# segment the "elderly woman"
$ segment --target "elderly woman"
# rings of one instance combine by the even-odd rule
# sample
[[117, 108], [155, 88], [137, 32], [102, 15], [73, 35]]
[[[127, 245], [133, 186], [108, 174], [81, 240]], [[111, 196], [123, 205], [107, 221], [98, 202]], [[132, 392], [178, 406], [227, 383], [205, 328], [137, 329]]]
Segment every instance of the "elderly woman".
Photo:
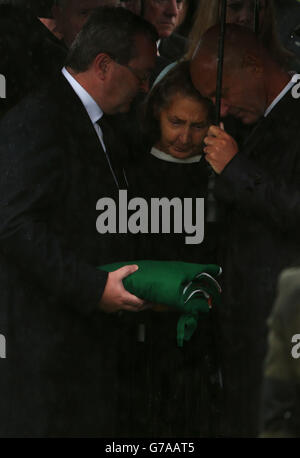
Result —
[[146, 100], [144, 107], [142, 121], [142, 128], [144, 135], [144, 146], [142, 154], [139, 152], [137, 167], [148, 171], [142, 182], [143, 189], [148, 191], [168, 195], [175, 193], [178, 197], [196, 194], [199, 196], [204, 193], [207, 185], [207, 166], [203, 154], [203, 141], [209, 126], [213, 120], [214, 111], [213, 104], [207, 99], [203, 98], [193, 85], [189, 75], [188, 62], [182, 62], [171, 70], [153, 87]]
[[[188, 62], [182, 62], [169, 71], [151, 90], [145, 102], [142, 119], [143, 143], [137, 154], [129, 182], [133, 184], [132, 189], [136, 195], [142, 195], [146, 198], [158, 197], [171, 199], [176, 197], [181, 199], [188, 198], [207, 198], [208, 180], [210, 170], [203, 154], [203, 141], [214, 117], [214, 106], [195, 89], [190, 78], [188, 67]], [[179, 260], [190, 262], [215, 262], [213, 228], [208, 229], [206, 225], [204, 240], [200, 245], [186, 245], [184, 239], [184, 234], [147, 234], [142, 240], [139, 258]]]
[[[142, 436], [151, 434], [155, 437], [194, 437], [216, 435], [212, 421], [212, 408], [213, 402], [211, 398], [208, 363], [213, 350], [211, 342], [211, 330], [208, 316], [204, 314], [195, 333], [190, 341], [185, 343], [183, 348], [178, 348], [176, 342], [176, 328], [179, 314], [172, 309], [165, 310], [161, 309], [144, 312], [135, 317], [140, 325], [143, 344], [134, 342], [130, 353], [134, 356], [133, 367], [129, 369], [133, 378], [132, 383], [134, 404], [141, 406], [144, 401], [143, 416], [138, 419], [144, 421], [145, 429], [136, 428]], [[202, 150], [204, 137], [213, 118], [213, 107], [209, 100], [203, 98], [193, 87], [188, 70], [188, 63], [184, 62], [175, 67], [152, 89], [146, 101], [143, 120], [145, 149], [141, 147], [129, 180], [134, 195], [148, 199], [155, 197], [162, 198], [206, 198], [209, 172]], [[186, 245], [184, 234], [141, 234], [138, 255], [139, 259], [167, 260], [206, 263], [216, 263], [214, 228], [206, 227], [203, 243], [196, 245]], [[149, 394], [141, 399], [143, 389]]]
[[[135, 195], [142, 195], [146, 198], [157, 197], [165, 197], [169, 199], [176, 197], [181, 199], [188, 198], [206, 198], [210, 170], [203, 154], [203, 141], [214, 116], [214, 108], [212, 103], [201, 95], [194, 87], [191, 81], [188, 69], [188, 62], [182, 62], [167, 73], [152, 89], [145, 102], [142, 120], [143, 144], [136, 155], [134, 166], [129, 180]], [[202, 262], [202, 252], [205, 251], [205, 261], [215, 262], [214, 253], [208, 257], [207, 249], [211, 243], [210, 231], [206, 230], [204, 242], [199, 245], [186, 245], [182, 234], [158, 234], [145, 236], [145, 242], [141, 249], [140, 258], [153, 257], [155, 252], [155, 259], [170, 259], [191, 262]]]

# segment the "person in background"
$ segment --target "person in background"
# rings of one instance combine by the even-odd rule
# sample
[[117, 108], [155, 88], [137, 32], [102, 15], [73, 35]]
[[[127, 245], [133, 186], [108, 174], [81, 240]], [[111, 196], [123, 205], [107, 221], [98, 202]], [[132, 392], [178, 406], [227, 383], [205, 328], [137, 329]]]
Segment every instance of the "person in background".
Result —
[[[299, 64], [292, 53], [283, 47], [278, 38], [273, 0], [259, 0], [259, 31], [258, 35], [263, 44], [277, 62], [287, 70], [295, 70]], [[212, 26], [219, 22], [220, 12], [220, 0], [200, 0], [199, 6], [193, 27], [189, 36], [189, 45], [186, 58], [191, 59], [203, 34]], [[227, 11], [226, 22], [239, 25], [254, 30], [254, 0], [228, 0], [227, 5]]]
[[117, 0], [55, 0], [52, 10], [53, 16], [56, 22], [56, 26], [59, 33], [63, 36], [63, 40], [66, 46], [70, 47], [76, 36], [83, 26], [94, 9], [101, 6], [117, 6]]
[[134, 13], [138, 15], [142, 14], [141, 13], [141, 0], [118, 0], [119, 4], [119, 6], [121, 6], [130, 10]]
[[42, 23], [38, 18], [47, 16], [49, 12], [48, 7], [44, 2], [20, 2], [2, 1], [0, 5], [0, 74], [4, 76], [6, 80], [6, 98], [0, 100], [0, 117], [3, 115], [26, 95], [35, 89], [41, 84], [56, 74], [62, 66], [65, 58], [65, 51], [62, 47], [59, 41]]
[[285, 47], [296, 55], [299, 60], [300, 56], [300, 2], [296, 0], [272, 0], [274, 1], [276, 17], [278, 26], [278, 32], [282, 43]]
[[177, 34], [182, 35], [180, 36], [188, 37], [188, 36], [190, 32], [194, 21], [198, 6], [199, 2], [199, 0], [184, 0], [184, 3], [179, 15], [176, 28], [175, 30]]
[[158, 50], [159, 55], [167, 59], [169, 63], [180, 58], [184, 54], [186, 46], [186, 40], [174, 32], [180, 12], [183, 6], [183, 0], [143, 0], [142, 9], [143, 17], [155, 26], [159, 35]]
[[300, 267], [295, 267], [284, 270], [281, 274], [278, 283], [278, 291], [276, 300], [268, 322], [269, 329], [267, 354], [264, 366], [264, 373], [262, 399], [261, 437], [296, 437], [300, 437], [300, 339]]
[[27, 2], [23, 1], [1, 0], [0, 5], [0, 74], [4, 75], [6, 80], [6, 99], [1, 99], [0, 116], [4, 114], [26, 95], [57, 74], [64, 62], [67, 53], [67, 49], [94, 9], [100, 6], [115, 6], [118, 0], [56, 0], [53, 6], [51, 0], [43, 0]]
[[39, 17], [39, 20], [43, 23], [45, 27], [47, 27], [50, 32], [59, 40], [62, 40], [63, 36], [59, 31], [58, 32], [57, 25], [55, 19], [46, 17]]

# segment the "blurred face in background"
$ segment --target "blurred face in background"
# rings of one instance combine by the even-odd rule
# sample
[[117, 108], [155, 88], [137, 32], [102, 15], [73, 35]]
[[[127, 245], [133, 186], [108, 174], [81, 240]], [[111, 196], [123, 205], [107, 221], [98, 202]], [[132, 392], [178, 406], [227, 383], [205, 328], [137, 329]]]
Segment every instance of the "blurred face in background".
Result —
[[56, 22], [54, 19], [50, 18], [42, 18], [40, 17], [39, 19], [48, 29], [51, 33], [56, 36], [59, 40], [63, 38], [62, 34], [57, 30], [57, 27]]
[[62, 34], [65, 44], [70, 47], [75, 38], [95, 8], [102, 6], [117, 6], [117, 0], [60, 0], [57, 5], [54, 6], [52, 10], [57, 26], [57, 30]]
[[178, 28], [184, 21], [185, 20], [188, 8], [188, 0], [183, 0], [181, 10], [180, 8], [176, 23], [176, 28]]
[[141, 11], [141, 0], [119, 0], [119, 2], [118, 6], [121, 6], [132, 11], [135, 14], [140, 15]]
[[183, 94], [178, 93], [173, 95], [168, 105], [159, 112], [159, 118], [161, 137], [159, 141], [155, 146], [162, 151], [178, 159], [185, 159], [202, 153], [202, 146], [204, 138], [206, 135], [209, 127], [208, 114], [205, 104], [198, 100]]
[[183, 5], [183, 0], [144, 0], [144, 18], [154, 25], [158, 33], [161, 38], [167, 37], [171, 35], [177, 25], [178, 17]]
[[[226, 22], [236, 24], [252, 29], [254, 28], [254, 22], [255, 0], [228, 0], [227, 5], [227, 11]], [[259, 0], [259, 24], [262, 24], [264, 20], [264, 16], [266, 5], [266, 0]]]

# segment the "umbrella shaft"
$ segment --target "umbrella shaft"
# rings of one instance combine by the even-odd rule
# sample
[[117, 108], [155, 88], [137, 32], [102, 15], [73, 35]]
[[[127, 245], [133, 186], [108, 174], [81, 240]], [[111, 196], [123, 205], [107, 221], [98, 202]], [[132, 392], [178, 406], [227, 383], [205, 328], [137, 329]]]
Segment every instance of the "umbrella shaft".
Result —
[[226, 32], [226, 20], [227, 0], [222, 0], [221, 5], [221, 14], [220, 18], [221, 24], [221, 31], [219, 39], [218, 58], [217, 84], [216, 93], [216, 125], [219, 125], [220, 123], [222, 89], [223, 66], [224, 54], [225, 30]]

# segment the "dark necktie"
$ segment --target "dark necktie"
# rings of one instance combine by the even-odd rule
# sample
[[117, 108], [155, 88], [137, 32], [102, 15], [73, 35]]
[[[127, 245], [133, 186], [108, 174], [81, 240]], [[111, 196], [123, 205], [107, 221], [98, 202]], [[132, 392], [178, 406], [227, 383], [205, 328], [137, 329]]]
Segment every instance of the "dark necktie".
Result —
[[119, 159], [117, 156], [117, 152], [115, 146], [115, 138], [113, 130], [105, 114], [96, 122], [100, 127], [102, 131], [103, 136], [103, 140], [106, 150], [104, 152], [106, 156], [108, 164], [110, 169], [116, 185], [118, 189], [125, 189], [128, 187], [124, 169], [121, 164]]

